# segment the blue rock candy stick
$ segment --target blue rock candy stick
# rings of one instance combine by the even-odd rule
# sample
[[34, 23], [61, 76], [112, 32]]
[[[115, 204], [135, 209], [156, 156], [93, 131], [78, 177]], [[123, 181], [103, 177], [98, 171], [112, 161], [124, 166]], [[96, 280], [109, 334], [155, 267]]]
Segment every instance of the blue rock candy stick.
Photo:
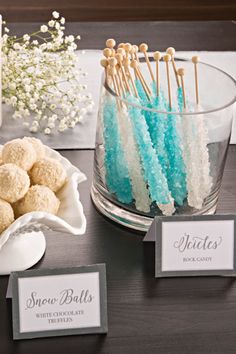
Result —
[[[152, 142], [153, 146], [155, 150], [162, 168], [163, 173], [167, 176], [167, 169], [169, 163], [164, 140], [167, 123], [167, 115], [144, 110], [142, 112], [145, 117], [148, 128]], [[142, 104], [147, 107], [157, 110], [165, 111], [166, 109], [162, 91], [161, 90], [158, 98], [156, 95], [156, 86], [155, 82], [152, 82], [151, 86], [153, 93], [151, 102], [148, 100], [141, 84], [139, 80], [136, 80], [136, 85], [139, 96]]]
[[128, 204], [133, 200], [132, 189], [126, 161], [125, 158], [123, 149], [120, 138], [119, 133], [117, 118], [117, 105], [114, 99], [107, 97], [104, 104], [103, 118], [104, 132], [105, 156], [104, 160], [105, 164], [106, 172], [106, 184], [110, 192], [116, 194], [118, 200], [123, 203]]
[[[167, 127], [165, 137], [165, 145], [168, 156], [169, 162], [169, 167], [167, 176], [168, 184], [169, 188], [174, 199], [178, 205], [183, 205], [185, 199], [187, 195], [186, 180], [186, 170], [184, 160], [183, 158], [182, 143], [179, 133], [177, 123], [178, 116], [170, 113], [167, 116]], [[182, 97], [178, 96], [178, 100]], [[168, 106], [166, 103], [166, 110]]]
[[[129, 114], [131, 121], [135, 138], [137, 143], [141, 160], [143, 167], [144, 173], [144, 177], [148, 185], [152, 201], [155, 201], [160, 209], [167, 215], [170, 215], [174, 212], [173, 199], [169, 190], [166, 178], [162, 171], [161, 167], [152, 144], [146, 121], [140, 109], [136, 107], [129, 106]], [[132, 103], [139, 104], [138, 100], [133, 97], [129, 97], [129, 99]]]
[[141, 80], [136, 79], [135, 81], [135, 85], [139, 96], [140, 101], [141, 101], [140, 103], [144, 106], [146, 106], [149, 101], [147, 98], [146, 94], [140, 81]]

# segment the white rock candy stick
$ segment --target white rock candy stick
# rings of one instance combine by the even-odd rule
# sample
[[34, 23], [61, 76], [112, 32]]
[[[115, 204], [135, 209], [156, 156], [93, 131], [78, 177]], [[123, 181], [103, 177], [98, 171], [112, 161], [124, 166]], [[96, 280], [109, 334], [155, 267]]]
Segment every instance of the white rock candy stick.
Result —
[[196, 145], [196, 136], [194, 131], [195, 129], [193, 122], [193, 119], [196, 119], [196, 117], [190, 116], [182, 116], [183, 143], [183, 156], [186, 168], [187, 175], [186, 178], [187, 182], [188, 198], [188, 202], [189, 206], [199, 209], [202, 207], [201, 186], [201, 172], [200, 167], [201, 169], [200, 157], [197, 152]]
[[[207, 124], [205, 120], [204, 115], [198, 115], [197, 117], [197, 121], [194, 123], [197, 125], [196, 129], [197, 133], [197, 137], [196, 141], [197, 143], [197, 147], [201, 161], [201, 194], [203, 199], [207, 197], [209, 194], [211, 190], [212, 186], [212, 178], [210, 175], [210, 166], [209, 153], [207, 145], [209, 142], [209, 138], [208, 133]], [[203, 111], [203, 109], [198, 104], [197, 109], [199, 111]]]
[[189, 205], [197, 209], [201, 209], [205, 198], [208, 196], [212, 185], [212, 179], [210, 175], [210, 167], [208, 150], [207, 146], [208, 140], [208, 135], [207, 128], [202, 115], [197, 116], [182, 116], [183, 124], [182, 123], [183, 135], [183, 143], [184, 161], [186, 166], [187, 176], [188, 202]]
[[127, 163], [132, 186], [133, 197], [134, 197], [137, 210], [145, 212], [149, 212], [150, 210], [151, 201], [149, 197], [149, 193], [142, 173], [142, 169], [139, 155], [138, 150], [133, 134], [132, 127], [128, 113], [126, 108], [122, 107], [119, 111], [119, 124], [121, 140], [124, 147], [125, 155]]

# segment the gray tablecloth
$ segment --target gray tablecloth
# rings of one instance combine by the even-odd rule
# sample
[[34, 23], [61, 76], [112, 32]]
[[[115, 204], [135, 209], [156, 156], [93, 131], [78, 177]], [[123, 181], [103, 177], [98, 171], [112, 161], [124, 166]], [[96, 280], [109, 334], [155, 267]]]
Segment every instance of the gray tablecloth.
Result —
[[[3, 112], [3, 124], [0, 130], [0, 143], [3, 143], [16, 137], [33, 136], [40, 138], [44, 143], [55, 149], [93, 149], [95, 145], [96, 122], [98, 107], [99, 95], [102, 69], [99, 62], [103, 52], [96, 50], [88, 50], [82, 56], [82, 52], [78, 52], [80, 62], [80, 66], [83, 70], [87, 71], [89, 75], [84, 80], [88, 87], [88, 92], [92, 93], [95, 104], [94, 111], [85, 118], [83, 123], [77, 125], [75, 129], [70, 129], [65, 132], [47, 136], [43, 134], [30, 134], [27, 129], [22, 126], [21, 122], [16, 121], [11, 118], [12, 114], [12, 110], [8, 107], [4, 107]], [[236, 60], [236, 52], [196, 52], [194, 53], [200, 56], [202, 61], [206, 62], [219, 67], [227, 72], [231, 75], [236, 78], [236, 68], [235, 64]], [[234, 123], [231, 143], [236, 143], [236, 120]], [[178, 57], [192, 57], [193, 52], [178, 52]]]

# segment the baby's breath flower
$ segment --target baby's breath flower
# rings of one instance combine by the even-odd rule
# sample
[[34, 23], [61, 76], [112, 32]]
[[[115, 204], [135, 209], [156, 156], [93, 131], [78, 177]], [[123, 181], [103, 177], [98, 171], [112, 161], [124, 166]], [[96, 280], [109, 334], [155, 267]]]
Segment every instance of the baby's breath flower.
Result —
[[57, 19], [61, 16], [60, 15], [57, 11], [53, 11], [52, 16], [56, 19]]
[[[78, 58], [75, 52], [77, 47], [74, 35], [64, 36], [64, 26], [65, 20], [63, 16], [60, 20], [59, 12], [53, 11], [53, 19], [48, 22], [48, 26], [44, 25], [40, 26], [39, 30], [30, 35], [26, 34], [22, 37], [10, 36], [7, 34], [10, 30], [6, 29], [2, 39], [2, 61], [3, 65], [2, 78], [2, 82], [3, 102], [14, 107], [13, 119], [23, 119], [22, 125], [33, 133], [42, 131], [46, 134], [51, 135], [54, 131], [63, 132], [69, 128], [74, 128], [76, 124], [81, 122], [83, 117], [93, 109], [93, 103], [91, 95], [83, 92], [88, 87], [80, 82], [80, 77], [86, 74], [78, 66]], [[44, 33], [48, 32], [43, 41], [39, 43], [37, 36], [40, 36], [40, 32]], [[75, 38], [80, 40], [80, 35]], [[48, 28], [52, 28], [49, 32]]]
[[21, 47], [19, 43], [14, 43], [13, 47], [16, 51], [17, 50], [21, 49]]
[[26, 33], [23, 37], [24, 42], [25, 41], [29, 41], [30, 40], [30, 36], [27, 34]]
[[48, 27], [46, 25], [42, 25], [40, 28], [40, 30], [42, 33], [46, 33], [48, 31]]
[[50, 135], [51, 133], [51, 129], [47, 127], [47, 128], [44, 129], [44, 133], [47, 135]]
[[53, 26], [54, 28], [55, 21], [54, 20], [50, 20], [48, 23], [48, 26], [52, 28]]
[[55, 23], [55, 27], [58, 31], [61, 27], [59, 22], [58, 22]]

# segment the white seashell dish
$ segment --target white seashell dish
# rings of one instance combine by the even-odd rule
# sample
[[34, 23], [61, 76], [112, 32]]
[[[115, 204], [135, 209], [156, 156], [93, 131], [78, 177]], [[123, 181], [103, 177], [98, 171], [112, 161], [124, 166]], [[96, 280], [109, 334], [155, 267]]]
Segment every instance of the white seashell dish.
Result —
[[[85, 233], [86, 227], [86, 219], [83, 211], [83, 207], [80, 200], [78, 189], [78, 184], [86, 180], [86, 176], [76, 167], [71, 164], [67, 159], [63, 157], [57, 152], [46, 146], [45, 145], [46, 156], [56, 159], [62, 164], [66, 171], [67, 177], [67, 181], [57, 194], [60, 201], [60, 207], [57, 215], [53, 215], [45, 212], [31, 212], [24, 215], [15, 220], [0, 236], [0, 275], [7, 274], [13, 271], [25, 270], [37, 263], [44, 254], [46, 247], [45, 239], [42, 231], [45, 226], [55, 231], [65, 232], [75, 235], [81, 235]], [[35, 227], [34, 224], [43, 225]], [[0, 152], [2, 147], [0, 144]]]

